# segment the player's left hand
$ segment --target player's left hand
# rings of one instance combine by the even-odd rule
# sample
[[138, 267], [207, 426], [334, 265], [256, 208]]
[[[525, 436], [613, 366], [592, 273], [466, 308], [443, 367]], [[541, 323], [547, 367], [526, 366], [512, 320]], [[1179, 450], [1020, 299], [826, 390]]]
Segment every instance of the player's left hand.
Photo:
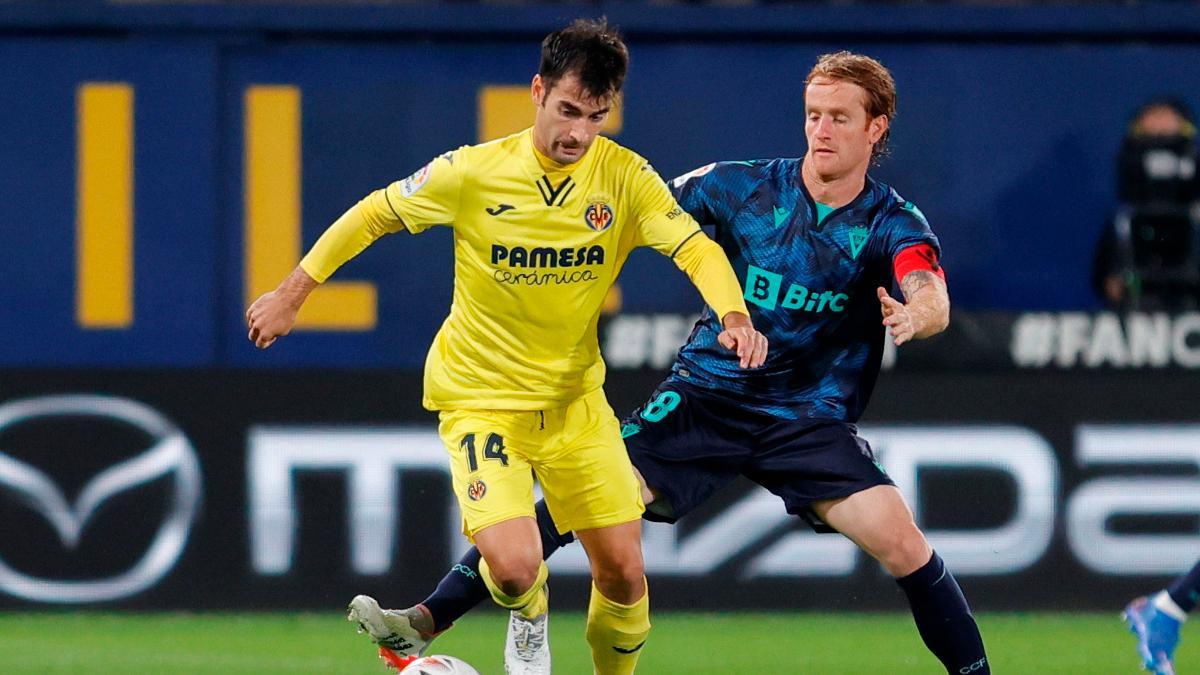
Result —
[[739, 358], [740, 368], [758, 368], [765, 362], [768, 350], [768, 342], [766, 336], [754, 329], [749, 316], [738, 312], [730, 312], [721, 319], [724, 329], [718, 336], [718, 342], [728, 350], [736, 352]]
[[895, 345], [899, 346], [913, 338], [917, 331], [914, 318], [906, 305], [894, 299], [884, 287], [877, 287], [877, 295], [881, 304], [882, 321], [883, 325], [889, 327], [889, 331], [892, 336]]

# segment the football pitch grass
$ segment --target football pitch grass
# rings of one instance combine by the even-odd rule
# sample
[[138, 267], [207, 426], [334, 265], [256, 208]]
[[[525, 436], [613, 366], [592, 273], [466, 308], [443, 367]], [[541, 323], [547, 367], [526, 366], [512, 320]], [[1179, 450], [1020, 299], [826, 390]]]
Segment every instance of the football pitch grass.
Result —
[[[43, 613], [0, 612], [0, 674], [136, 674], [151, 673], [232, 675], [237, 673], [380, 674], [388, 672], [376, 658], [369, 640], [338, 614], [233, 613], [229, 614]], [[712, 614], [660, 612], [653, 617], [654, 628], [637, 672], [649, 675], [738, 674], [935, 674], [945, 672], [925, 650], [907, 614], [722, 613]], [[979, 618], [995, 673], [1018, 675], [1057, 673], [1074, 675], [1138, 673], [1132, 640], [1115, 612], [1100, 614], [981, 614]], [[502, 646], [505, 617], [492, 611], [471, 614], [433, 644], [432, 652], [451, 654], [467, 660], [485, 675], [502, 673]], [[571, 675], [591, 673], [581, 612], [552, 614], [551, 629], [555, 674]], [[1189, 644], [1187, 626], [1176, 666], [1181, 673], [1200, 672], [1200, 644]]]

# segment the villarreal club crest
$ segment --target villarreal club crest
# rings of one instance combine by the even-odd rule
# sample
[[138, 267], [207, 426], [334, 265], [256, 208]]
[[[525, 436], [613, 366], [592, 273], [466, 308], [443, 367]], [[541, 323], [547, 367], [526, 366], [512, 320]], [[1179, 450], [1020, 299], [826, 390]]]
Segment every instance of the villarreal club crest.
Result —
[[584, 213], [584, 219], [586, 224], [592, 229], [597, 232], [602, 232], [608, 229], [613, 223], [615, 219], [614, 213], [612, 209], [607, 203], [600, 201], [590, 203]]
[[473, 501], [480, 501], [485, 495], [487, 491], [487, 487], [483, 480], [476, 478], [470, 482], [467, 488], [467, 496]]

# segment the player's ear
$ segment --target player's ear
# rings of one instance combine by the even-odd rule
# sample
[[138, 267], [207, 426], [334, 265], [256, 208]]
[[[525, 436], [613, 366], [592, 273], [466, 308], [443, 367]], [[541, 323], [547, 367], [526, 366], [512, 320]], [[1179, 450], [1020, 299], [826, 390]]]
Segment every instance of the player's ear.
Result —
[[889, 128], [890, 122], [886, 115], [878, 115], [870, 121], [868, 126], [869, 138], [870, 143], [874, 144], [878, 142]]
[[532, 79], [531, 86], [531, 97], [535, 107], [541, 107], [544, 99], [544, 83], [540, 75], [541, 74], [535, 74]]

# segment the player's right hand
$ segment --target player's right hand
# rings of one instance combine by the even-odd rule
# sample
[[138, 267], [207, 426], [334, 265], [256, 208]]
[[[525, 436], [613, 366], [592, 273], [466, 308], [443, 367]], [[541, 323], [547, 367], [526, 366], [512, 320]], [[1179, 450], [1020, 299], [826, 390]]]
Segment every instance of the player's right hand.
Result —
[[272, 291], [262, 295], [252, 303], [245, 313], [249, 330], [248, 338], [260, 349], [268, 348], [280, 337], [289, 333], [295, 322], [299, 307], [288, 298], [277, 291]]
[[914, 338], [917, 331], [916, 320], [908, 306], [892, 298], [886, 289], [882, 287], [877, 287], [877, 296], [881, 304], [882, 323], [889, 331], [897, 347]]
[[718, 336], [718, 342], [728, 350], [736, 352], [739, 358], [740, 368], [758, 368], [765, 362], [768, 350], [768, 342], [767, 337], [754, 329], [749, 316], [738, 312], [730, 312], [721, 319], [724, 329]]

